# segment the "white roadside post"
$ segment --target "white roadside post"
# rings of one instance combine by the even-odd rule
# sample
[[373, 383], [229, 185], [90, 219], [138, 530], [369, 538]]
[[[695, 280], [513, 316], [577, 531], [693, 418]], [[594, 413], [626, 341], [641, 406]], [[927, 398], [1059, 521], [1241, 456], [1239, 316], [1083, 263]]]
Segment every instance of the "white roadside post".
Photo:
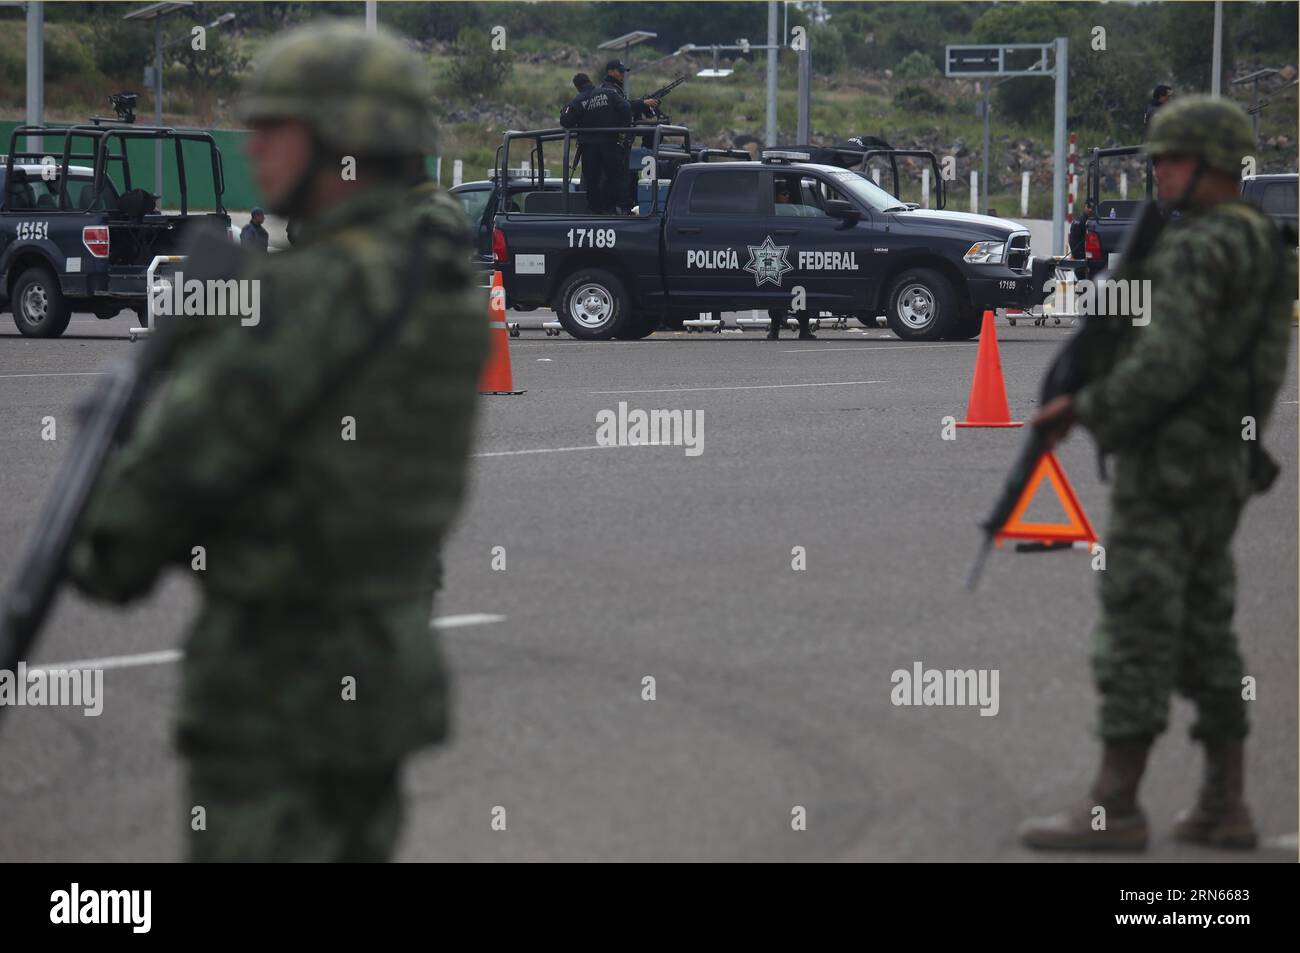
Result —
[[979, 172], [973, 169], [970, 174], [970, 211], [977, 214], [979, 207]]
[[459, 159], [453, 161], [452, 185], [454, 187], [461, 185], [463, 181], [463, 161]]
[[930, 184], [930, 169], [926, 167], [922, 169], [922, 182], [921, 187], [922, 207], [927, 209], [929, 208]]
[[1021, 199], [1020, 201], [1022, 218], [1028, 217], [1030, 173], [1026, 171], [1022, 173], [1021, 190]]
[[146, 271], [146, 305], [145, 326], [129, 328], [129, 340], [133, 342], [140, 338], [148, 335], [156, 329], [156, 321], [154, 313], [155, 296], [164, 289], [169, 292], [172, 286], [170, 282], [156, 280], [156, 272], [160, 264], [183, 262], [186, 256], [155, 256], [151, 261]]
[[1121, 172], [1120, 177], [1120, 194], [1122, 200], [1127, 200], [1127, 193], [1128, 189], [1127, 176], [1127, 172]]

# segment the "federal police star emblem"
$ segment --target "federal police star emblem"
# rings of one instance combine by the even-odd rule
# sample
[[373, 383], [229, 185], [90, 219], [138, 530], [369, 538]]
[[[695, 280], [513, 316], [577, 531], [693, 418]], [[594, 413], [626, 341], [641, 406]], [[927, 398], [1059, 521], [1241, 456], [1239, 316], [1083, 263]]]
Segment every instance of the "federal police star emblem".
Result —
[[790, 246], [776, 246], [768, 235], [760, 246], [747, 246], [750, 254], [750, 261], [743, 269], [756, 277], [756, 287], [768, 281], [779, 286], [784, 274], [793, 269], [785, 257]]

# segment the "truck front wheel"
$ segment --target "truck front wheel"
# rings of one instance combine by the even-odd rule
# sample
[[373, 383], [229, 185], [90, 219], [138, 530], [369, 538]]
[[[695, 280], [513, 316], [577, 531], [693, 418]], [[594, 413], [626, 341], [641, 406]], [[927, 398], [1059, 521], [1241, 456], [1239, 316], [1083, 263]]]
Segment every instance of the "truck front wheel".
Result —
[[631, 321], [629, 297], [623, 283], [615, 275], [600, 269], [584, 269], [570, 275], [564, 282], [558, 295], [555, 309], [559, 322], [573, 337], [583, 340], [606, 340], [623, 334]]
[[978, 336], [982, 329], [982, 311], [973, 311], [962, 315], [949, 329], [946, 335], [947, 339], [953, 341], [963, 341], [972, 339]]
[[910, 341], [935, 341], [944, 336], [958, 317], [955, 296], [947, 279], [940, 272], [925, 268], [913, 268], [906, 271], [893, 282], [887, 300], [887, 318], [890, 327], [898, 337]]
[[63, 334], [71, 318], [72, 311], [61, 290], [54, 274], [44, 267], [37, 266], [24, 270], [13, 287], [11, 303], [15, 324], [23, 336], [51, 338]]

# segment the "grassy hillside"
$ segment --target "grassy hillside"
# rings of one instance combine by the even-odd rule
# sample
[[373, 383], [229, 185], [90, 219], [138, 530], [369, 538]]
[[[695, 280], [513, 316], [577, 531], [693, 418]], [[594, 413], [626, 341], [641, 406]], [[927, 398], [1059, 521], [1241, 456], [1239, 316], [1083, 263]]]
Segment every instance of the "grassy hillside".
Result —
[[[950, 208], [968, 208], [968, 175], [980, 162], [982, 124], [975, 111], [980, 92], [975, 82], [934, 77], [902, 79], [890, 68], [862, 69], [845, 66], [830, 75], [813, 75], [813, 141], [826, 143], [858, 134], [880, 135], [898, 148], [924, 148], [956, 159], [956, 180], [950, 184]], [[606, 54], [578, 49], [549, 38], [534, 36], [511, 52], [512, 72], [500, 86], [461, 93], [448, 73], [462, 55], [451, 41], [418, 42], [436, 80], [435, 107], [441, 118], [445, 182], [450, 180], [450, 159], [463, 159], [467, 178], [483, 177], [505, 130], [555, 126], [559, 109], [571, 94], [570, 76], [581, 69], [596, 76]], [[148, 29], [131, 23], [47, 22], [47, 119], [64, 121], [107, 111], [108, 92], [141, 89], [138, 65], [142, 48], [147, 52]], [[696, 142], [731, 147], [762, 141], [765, 129], [765, 65], [761, 56], [725, 63], [736, 71], [726, 78], [702, 79], [693, 75], [712, 61], [682, 56], [634, 74], [631, 92], [640, 95], [684, 72], [690, 77], [663, 105], [676, 122], [690, 126]], [[232, 127], [239, 75], [270, 34], [268, 29], [212, 31], [209, 59], [169, 62], [165, 83], [164, 120], [177, 125]], [[1021, 172], [1031, 173], [1031, 216], [1050, 214], [1051, 123], [1028, 124], [995, 109], [992, 129], [991, 206], [1018, 214]], [[1261, 117], [1260, 171], [1296, 171], [1297, 101], [1294, 87], [1276, 94]], [[24, 34], [19, 10], [0, 11], [0, 118], [21, 118], [24, 106]], [[797, 77], [794, 55], [783, 53], [778, 93], [780, 142], [795, 142]], [[1080, 155], [1094, 146], [1114, 145], [1102, 132], [1103, 109], [1074, 99], [1070, 107]], [[142, 90], [138, 110], [143, 119], [153, 115], [151, 94]], [[919, 199], [919, 166], [911, 165], [916, 177], [902, 198]], [[1138, 163], [1131, 163], [1129, 177], [1131, 194], [1140, 188]], [[1239, 75], [1256, 67], [1244, 60], [1235, 66]], [[106, 47], [100, 34], [107, 28], [116, 39]], [[1049, 80], [1023, 79], [1014, 82], [1048, 84]], [[1229, 94], [1247, 98], [1238, 87]]]
[[[981, 165], [982, 121], [975, 113], [980, 94], [976, 82], [942, 78], [899, 80], [891, 70], [844, 70], [831, 77], [814, 76], [811, 125], [814, 142], [827, 143], [859, 134], [880, 135], [896, 148], [925, 149], [956, 159], [956, 180], [949, 185], [951, 208], [969, 208], [969, 175]], [[560, 49], [516, 64], [512, 76], [497, 90], [471, 98], [457, 92], [446, 74], [455, 57], [449, 52], [429, 56], [439, 81], [437, 106], [442, 117], [442, 155], [465, 160], [465, 179], [484, 177], [505, 130], [556, 126], [559, 110], [571, 93], [570, 77], [579, 70], [595, 73], [591, 57]], [[711, 145], [738, 148], [763, 139], [766, 125], [765, 66], [760, 60], [741, 64], [728, 78], [695, 78], [694, 73], [708, 62], [681, 57], [634, 75], [631, 93], [639, 96], [685, 72], [691, 77], [662, 105], [675, 122], [689, 126], [696, 141]], [[1052, 126], [1024, 124], [994, 108], [991, 129], [991, 206], [1018, 215], [1021, 172], [1031, 172], [1031, 217], [1051, 216]], [[1295, 171], [1297, 167], [1297, 100], [1295, 87], [1269, 97], [1272, 104], [1260, 114], [1260, 171]], [[788, 145], [796, 142], [797, 80], [793, 56], [786, 56], [778, 77], [778, 141]], [[1074, 125], [1080, 159], [1090, 148], [1121, 145], [1086, 124]], [[1128, 163], [1130, 195], [1141, 189], [1141, 163]], [[904, 199], [919, 200], [919, 164], [908, 163], [915, 176]], [[1032, 78], [1018, 82], [1051, 82]]]

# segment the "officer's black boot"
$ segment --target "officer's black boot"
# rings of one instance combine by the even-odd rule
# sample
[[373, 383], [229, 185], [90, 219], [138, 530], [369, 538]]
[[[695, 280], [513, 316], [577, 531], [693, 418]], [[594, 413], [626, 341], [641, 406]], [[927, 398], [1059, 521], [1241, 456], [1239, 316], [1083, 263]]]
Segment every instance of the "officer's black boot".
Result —
[[1137, 793], [1151, 745], [1150, 739], [1105, 742], [1102, 763], [1088, 795], [1058, 814], [1023, 822], [1018, 833], [1024, 845], [1035, 849], [1136, 851], [1145, 849], [1148, 837], [1147, 820], [1137, 802]]
[[778, 340], [780, 328], [785, 319], [784, 314], [776, 313], [770, 314], [770, 326], [767, 335], [767, 340]]
[[1205, 746], [1205, 766], [1202, 787], [1195, 807], [1181, 812], [1175, 820], [1174, 837], [1180, 841], [1226, 848], [1252, 849], [1257, 846], [1258, 837], [1249, 809], [1244, 800], [1244, 769], [1245, 751], [1244, 740], [1207, 742]]
[[809, 328], [810, 320], [808, 314], [805, 312], [798, 315], [798, 319], [800, 330], [798, 336], [798, 340], [815, 340], [816, 338]]

